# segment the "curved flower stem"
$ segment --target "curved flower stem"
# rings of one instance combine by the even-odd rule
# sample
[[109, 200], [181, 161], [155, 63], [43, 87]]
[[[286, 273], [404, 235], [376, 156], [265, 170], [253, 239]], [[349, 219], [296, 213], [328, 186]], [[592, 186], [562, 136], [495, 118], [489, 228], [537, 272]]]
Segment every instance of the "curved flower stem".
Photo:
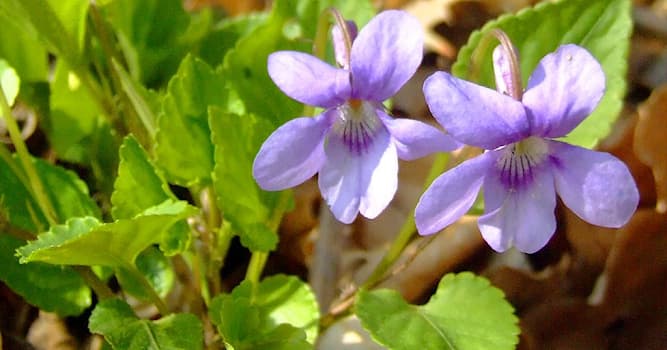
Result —
[[511, 80], [511, 87], [510, 96], [519, 101], [521, 101], [523, 92], [521, 78], [518, 56], [514, 47], [506, 33], [498, 28], [494, 28], [490, 33], [492, 35], [500, 42], [507, 56], [509, 64]]
[[[371, 288], [381, 281], [388, 270], [400, 256], [404, 249], [411, 240], [416, 230], [414, 215], [409, 215], [396, 238], [392, 243], [389, 249], [380, 262], [373, 271], [369, 277], [360, 287], [366, 289]], [[424, 183], [424, 190], [428, 188], [435, 178], [445, 170], [450, 158], [448, 153], [437, 154]]]

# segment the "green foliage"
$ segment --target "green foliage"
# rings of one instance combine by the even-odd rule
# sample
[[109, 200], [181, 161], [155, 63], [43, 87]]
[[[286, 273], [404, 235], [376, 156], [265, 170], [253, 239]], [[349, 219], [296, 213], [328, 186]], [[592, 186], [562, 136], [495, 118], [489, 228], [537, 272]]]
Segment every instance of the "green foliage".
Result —
[[371, 334], [375, 340], [391, 349], [447, 349], [458, 350], [513, 349], [518, 342], [519, 329], [517, 325], [518, 319], [514, 316], [512, 306], [505, 300], [501, 291], [491, 286], [487, 280], [469, 273], [448, 274], [441, 280], [436, 291], [427, 304], [420, 306], [408, 305], [397, 292], [392, 290], [360, 291], [356, 303], [356, 313], [361, 320], [362, 324]]
[[159, 243], [162, 233], [176, 222], [185, 218], [193, 212], [192, 207], [181, 201], [176, 202], [169, 200], [161, 204], [150, 208], [131, 219], [121, 219], [111, 223], [102, 223], [91, 217], [79, 217], [68, 220], [66, 224], [53, 226], [48, 232], [39, 235], [38, 239], [17, 250], [22, 257], [20, 262], [41, 261], [53, 264], [94, 266], [99, 265], [114, 267], [119, 267], [133, 264], [137, 256], [151, 244]]
[[148, 208], [170, 199], [174, 199], [165, 180], [160, 176], [150, 161], [146, 152], [132, 135], [128, 135], [119, 150], [119, 156], [120, 160], [117, 179], [114, 184], [114, 191], [111, 198], [112, 208], [111, 213], [115, 219], [126, 219], [131, 218]]
[[61, 159], [79, 163], [89, 163], [93, 152], [94, 136], [96, 130], [99, 126], [99, 122], [102, 112], [89, 91], [82, 83], [80, 78], [65, 61], [60, 60], [56, 63], [54, 77], [50, 84], [50, 114], [45, 116], [44, 125], [47, 136], [51, 145]]
[[[44, 185], [47, 196], [53, 204], [56, 217], [63, 221], [73, 217], [82, 216], [100, 217], [100, 211], [94, 201], [90, 198], [86, 184], [74, 173], [57, 166], [52, 165], [41, 159], [34, 159], [34, 165]], [[12, 226], [33, 232], [44, 230], [48, 227], [48, 222], [32, 196], [28, 184], [22, 180], [22, 170], [15, 158], [0, 158], [0, 206], [4, 217]]]
[[210, 25], [210, 15], [206, 21], [199, 18], [192, 18], [183, 8], [182, 1], [178, 0], [113, 0], [104, 6], [103, 11], [116, 31], [123, 54], [133, 78], [144, 83], [149, 87], [158, 86], [166, 82], [175, 71], [181, 60], [192, 46], [205, 35]]
[[217, 327], [226, 345], [236, 350], [247, 349], [311, 349], [317, 335], [319, 314], [318, 307], [314, 296], [308, 285], [293, 276], [276, 275], [265, 279], [253, 291], [253, 285], [249, 282], [244, 282], [233, 290], [231, 294], [217, 296], [212, 301], [209, 308], [209, 313], [211, 320]]
[[[274, 2], [272, 11], [266, 22], [258, 26], [243, 38], [239, 39], [234, 48], [228, 52], [224, 60], [224, 73], [231, 87], [243, 102], [248, 112], [268, 121], [276, 127], [284, 122], [297, 116], [302, 108], [299, 104], [283, 94], [269, 78], [267, 70], [267, 60], [270, 53], [280, 50], [293, 50], [308, 51], [309, 46], [300, 40], [291, 40], [286, 38], [283, 30], [285, 26], [298, 20], [297, 1], [278, 0]], [[316, 17], [311, 19], [314, 22]]]
[[225, 56], [228, 51], [233, 48], [239, 39], [247, 36], [256, 28], [267, 20], [268, 14], [263, 13], [253, 13], [238, 17], [225, 18], [215, 25], [207, 36], [202, 39], [199, 50], [199, 56], [211, 66], [216, 66], [222, 63]]
[[34, 165], [43, 182], [47, 195], [54, 207], [57, 218], [62, 222], [70, 218], [84, 216], [89, 216], [99, 218], [101, 214], [99, 208], [90, 196], [87, 185], [73, 172], [51, 164], [41, 159], [34, 159]]
[[[114, 191], [111, 198], [112, 208], [111, 213], [115, 219], [127, 219], [131, 218], [152, 206], [157, 205], [169, 199], [176, 199], [165, 180], [149, 159], [148, 155], [134, 137], [131, 135], [126, 137], [120, 149], [120, 161], [118, 175], [114, 184]], [[163, 233], [160, 243], [160, 248], [168, 255], [179, 253], [186, 249], [190, 241], [190, 230], [185, 220], [175, 224]]]
[[114, 71], [118, 76], [121, 85], [124, 92], [127, 96], [138, 117], [142, 123], [142, 127], [146, 130], [150, 137], [155, 137], [157, 118], [157, 112], [160, 106], [159, 95], [151, 90], [147, 89], [132, 78], [118, 62], [112, 59], [112, 67]]
[[23, 81], [39, 81], [46, 80], [47, 76], [47, 55], [46, 51], [38, 40], [28, 32], [24, 31], [19, 25], [10, 20], [2, 10], [2, 5], [0, 5], [0, 19], [4, 25], [0, 33], [0, 57], [6, 60], [10, 66], [14, 67]]
[[[149, 247], [145, 250], [137, 257], [136, 264], [137, 268], [160, 297], [165, 297], [173, 286], [175, 277], [173, 267], [168, 259], [155, 247]], [[151, 301], [151, 296], [146, 293], [145, 287], [141, 281], [137, 281], [134, 275], [123, 268], [119, 268], [116, 273], [117, 278], [124, 291], [146, 301]]]
[[[0, 11], [5, 19], [33, 36], [38, 38], [46, 45], [47, 49], [67, 61], [70, 65], [78, 66], [83, 63], [78, 40], [84, 35], [81, 31], [85, 24], [85, 9], [88, 3], [84, 0], [57, 1], [53, 0], [5, 0], [0, 3]], [[67, 28], [62, 21], [68, 23]], [[55, 9], [51, 5], [56, 5]]]
[[10, 106], [12, 106], [18, 94], [20, 86], [20, 81], [19, 77], [14, 69], [9, 65], [7, 61], [0, 59], [0, 85], [7, 100]]
[[[586, 147], [591, 147], [608, 134], [621, 109], [626, 87], [625, 79], [630, 35], [632, 29], [631, 12], [631, 2], [627, 0], [567, 0], [569, 1], [545, 2], [533, 8], [524, 10], [515, 15], [506, 15], [488, 23], [479, 31], [472, 34], [468, 42], [460, 51], [452, 72], [457, 76], [470, 78], [490, 87], [495, 87], [491, 62], [491, 53], [494, 45], [482, 46], [476, 53], [477, 48], [484, 37], [494, 28], [499, 28], [506, 32], [518, 50], [523, 80], [525, 82], [541, 58], [562, 44], [575, 43], [588, 49], [601, 64], [607, 79], [607, 91], [595, 112], [570, 134], [564, 138], [567, 142]], [[472, 56], [479, 57], [479, 67], [473, 67]], [[478, 74], [469, 75], [475, 69], [479, 69]]]
[[116, 299], [108, 299], [99, 303], [93, 311], [89, 321], [89, 328], [91, 332], [104, 335], [105, 340], [110, 343], [113, 349], [131, 350], [184, 349], [195, 350], [203, 348], [203, 328], [201, 322], [196, 316], [186, 313], [173, 314], [162, 318], [156, 321], [142, 320], [136, 316], [129, 305], [123, 301]]
[[158, 126], [155, 151], [158, 165], [162, 167], [169, 181], [184, 186], [210, 182], [210, 175], [213, 168], [213, 146], [210, 140], [210, 131], [208, 125], [207, 108], [212, 105], [224, 107], [226, 99], [225, 92], [225, 83], [220, 73], [215, 71], [204, 62], [191, 56], [187, 56], [181, 64], [177, 72], [170, 81], [166, 96], [163, 101], [162, 110], [158, 118]]
[[[89, 0], [69, 0], [65, 1], [61, 0], [47, 0], [48, 5], [53, 9], [54, 13], [68, 34], [69, 38], [74, 39], [74, 44], [79, 52], [83, 52], [85, 43], [87, 15], [90, 2]], [[35, 1], [36, 4], [42, 1]]]
[[15, 250], [25, 243], [0, 231], [0, 279], [15, 292], [23, 297], [27, 302], [38, 307], [43, 310], [56, 313], [61, 316], [78, 315], [91, 305], [92, 298], [90, 290], [79, 275], [69, 267], [63, 267], [37, 262], [25, 264], [20, 264], [18, 259], [15, 255]]
[[212, 140], [215, 145], [215, 164], [213, 179], [219, 207], [224, 211], [226, 219], [232, 223], [235, 230], [239, 233], [243, 245], [254, 251], [269, 251], [275, 249], [278, 239], [277, 235], [266, 225], [276, 202], [278, 194], [266, 192], [259, 189], [252, 176], [252, 163], [259, 148], [272, 129], [270, 124], [249, 114], [242, 117], [232, 113], [223, 112], [220, 108], [209, 108], [209, 123], [212, 130]]
[[21, 169], [15, 157], [0, 157], [0, 214], [2, 214], [2, 222], [6, 222], [16, 228], [31, 232], [35, 232], [39, 229], [46, 229], [48, 226], [46, 219], [40, 210], [38, 205], [32, 196]]

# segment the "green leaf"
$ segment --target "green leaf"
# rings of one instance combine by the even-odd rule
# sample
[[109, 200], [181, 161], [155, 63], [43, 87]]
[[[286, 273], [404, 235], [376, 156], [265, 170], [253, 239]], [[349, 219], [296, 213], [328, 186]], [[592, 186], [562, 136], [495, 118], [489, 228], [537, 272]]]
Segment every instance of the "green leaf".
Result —
[[31, 232], [37, 232], [48, 227], [48, 223], [28, 188], [27, 178], [21, 175], [23, 173], [20, 166], [17, 161], [16, 157], [8, 157], [9, 159], [0, 156], [0, 212], [3, 221], [6, 221], [14, 227]]
[[[0, 4], [0, 11], [21, 28], [27, 32], [37, 36], [46, 44], [49, 50], [65, 60], [71, 65], [77, 66], [82, 63], [82, 59], [79, 42], [85, 33], [77, 31], [85, 28], [85, 12], [88, 2], [84, 0], [61, 1], [51, 0], [2, 0]], [[56, 5], [56, 10], [50, 5]], [[66, 22], [67, 26], [62, 23]]]
[[391, 349], [448, 349], [457, 350], [514, 349], [518, 341], [519, 330], [517, 317], [513, 313], [513, 307], [505, 300], [502, 292], [489, 284], [488, 280], [469, 273], [447, 274], [440, 282], [436, 292], [426, 305], [420, 306], [407, 304], [398, 292], [392, 290], [360, 291], [355, 306], [356, 312], [362, 323], [375, 340]]
[[87, 16], [90, 0], [69, 0], [65, 1], [61, 0], [46, 0], [63, 26], [65, 30], [75, 42], [78, 52], [83, 52], [85, 41]]
[[144, 83], [148, 86], [156, 87], [165, 83], [174, 72], [190, 47], [204, 35], [211, 24], [206, 21], [193, 21], [185, 11], [181, 0], [115, 0], [105, 5], [102, 10], [116, 31], [120, 46], [133, 78]]
[[50, 87], [51, 92], [50, 101], [50, 113], [44, 121], [45, 131], [50, 143], [60, 158], [77, 163], [89, 163], [94, 141], [93, 135], [98, 127], [98, 120], [102, 114], [93, 97], [83, 85], [79, 78], [64, 61], [60, 60], [56, 62], [54, 77]]
[[[298, 11], [300, 15], [303, 28], [304, 35], [309, 38], [314, 38], [316, 32], [317, 20], [323, 13], [327, 9], [332, 7], [337, 9], [346, 20], [351, 20], [355, 22], [358, 28], [361, 28], [377, 13], [371, 1], [367, 0], [327, 0], [313, 1], [303, 0], [299, 2], [299, 7]], [[333, 19], [330, 20], [333, 24]], [[333, 59], [333, 56], [328, 57]]]
[[308, 285], [293, 276], [278, 275], [262, 280], [253, 296], [251, 282], [244, 282], [235, 288], [231, 294], [218, 296], [213, 299], [210, 305], [209, 312], [212, 322], [216, 325], [226, 344], [235, 349], [311, 349], [317, 336], [319, 313], [317, 303], [313, 294]]
[[99, 303], [93, 311], [89, 320], [89, 330], [94, 333], [102, 334], [114, 349], [130, 350], [159, 349], [190, 349], [195, 350], [203, 348], [203, 328], [201, 322], [196, 316], [186, 313], [173, 314], [162, 318], [156, 321], [142, 320], [137, 318], [129, 305], [123, 301], [116, 299], [108, 299]]
[[62, 316], [79, 315], [92, 304], [91, 292], [81, 277], [72, 268], [51, 265], [37, 262], [25, 264], [20, 264], [18, 259], [15, 255], [15, 250], [25, 243], [0, 232], [0, 279], [15, 292], [20, 295], [29, 303], [36, 306], [45, 311], [54, 312]]
[[212, 130], [212, 141], [215, 146], [215, 166], [213, 176], [214, 185], [217, 196], [218, 204], [224, 213], [226, 219], [231, 222], [235, 230], [239, 233], [243, 245], [253, 251], [269, 251], [274, 249], [278, 241], [277, 234], [269, 229], [266, 225], [279, 194], [275, 192], [266, 192], [259, 189], [252, 176], [252, 164], [255, 156], [265, 138], [269, 135], [272, 128], [269, 123], [250, 114], [242, 117], [232, 113], [225, 112], [219, 108], [211, 107], [209, 111], [209, 124]]
[[98, 218], [101, 216], [100, 209], [90, 196], [87, 185], [73, 172], [58, 166], [53, 165], [39, 158], [34, 158], [35, 167], [42, 180], [48, 196], [53, 204], [57, 217], [61, 222], [73, 217], [90, 216]]
[[213, 146], [210, 140], [210, 132], [208, 124], [207, 110], [209, 105], [225, 106], [225, 95], [226, 87], [221, 75], [208, 66], [205, 62], [188, 55], [182, 62], [176, 75], [170, 80], [166, 96], [163, 101], [162, 111], [158, 118], [158, 128], [156, 136], [156, 149], [157, 163], [161, 166], [170, 182], [185, 186], [209, 182], [213, 165]]
[[267, 20], [268, 16], [264, 11], [260, 13], [253, 13], [242, 16], [237, 16], [224, 19], [215, 25], [207, 36], [202, 40], [199, 50], [199, 56], [211, 66], [216, 66], [223, 62], [224, 57], [227, 52], [234, 47], [237, 41], [241, 38], [246, 36], [256, 28]]
[[13, 106], [15, 100], [18, 94], [20, 86], [20, 81], [19, 77], [14, 69], [4, 59], [0, 59], [0, 85], [7, 100], [9, 106]]
[[[169, 199], [176, 200], [167, 183], [149, 159], [146, 152], [132, 135], [128, 135], [124, 140], [119, 152], [120, 161], [118, 175], [114, 184], [114, 191], [111, 198], [112, 208], [112, 214], [115, 219], [129, 219], [150, 207], [161, 203]], [[170, 256], [184, 251], [188, 246], [191, 238], [189, 226], [183, 221], [175, 224], [163, 233], [160, 243], [161, 250]]]
[[297, 116], [302, 109], [301, 105], [284, 95], [269, 78], [267, 70], [267, 60], [269, 54], [279, 50], [295, 49], [301, 51], [307, 51], [309, 46], [300, 40], [291, 40], [285, 37], [283, 30], [285, 26], [298, 22], [297, 1], [278, 0], [273, 3], [273, 8], [269, 18], [264, 24], [258, 26], [249, 34], [238, 41], [234, 49], [230, 50], [224, 60], [225, 77], [229, 80], [231, 87], [238, 95], [249, 112], [269, 121], [276, 127], [284, 122]]
[[159, 242], [161, 238], [161, 234], [175, 223], [193, 213], [193, 208], [183, 201], [176, 202], [169, 200], [161, 204], [150, 208], [134, 218], [130, 219], [121, 219], [111, 223], [104, 224], [91, 217], [75, 218], [68, 220], [66, 224], [53, 226], [48, 232], [39, 235], [38, 239], [29, 243], [18, 250], [22, 263], [33, 261], [41, 261], [53, 264], [74, 265], [100, 265], [112, 267], [118, 267], [133, 263], [138, 255], [149, 246]]
[[[15, 157], [8, 159], [0, 158], [0, 206], [3, 216], [12, 226], [32, 232], [36, 232], [46, 229], [49, 225], [45, 217], [29, 191], [29, 185]], [[87, 216], [100, 217], [100, 210], [90, 197], [86, 184], [74, 173], [40, 159], [33, 159], [35, 167], [43, 183], [47, 195], [54, 207], [56, 216], [63, 221], [75, 216]]]
[[[149, 247], [137, 257], [136, 264], [137, 269], [144, 275], [146, 279], [160, 297], [165, 297], [173, 286], [175, 277], [173, 267], [168, 259], [155, 247]], [[137, 281], [132, 273], [128, 273], [124, 268], [118, 268], [116, 275], [123, 291], [145, 301], [151, 301], [151, 296], [146, 293], [145, 288], [141, 281]]]
[[131, 218], [150, 207], [161, 203], [169, 199], [176, 199], [169, 189], [168, 185], [151, 163], [146, 152], [132, 135], [128, 135], [119, 150], [120, 163], [116, 180], [114, 184], [114, 191], [111, 197], [112, 208], [111, 212], [114, 219], [124, 219]]
[[[3, 24], [2, 32], [0, 30], [0, 57], [6, 59], [10, 66], [14, 67], [23, 81], [43, 81], [47, 79], [47, 52], [43, 46], [34, 35], [15, 22], [17, 16], [14, 14], [10, 15], [3, 12], [3, 5], [0, 5], [0, 20]], [[14, 22], [10, 17], [14, 17]]]
[[[563, 139], [567, 142], [585, 147], [591, 147], [608, 134], [621, 109], [626, 88], [625, 78], [627, 69], [627, 58], [629, 46], [629, 39], [632, 28], [631, 13], [631, 2], [627, 0], [570, 0], [542, 3], [533, 8], [524, 10], [515, 15], [506, 15], [486, 24], [481, 30], [472, 34], [468, 42], [459, 52], [458, 58], [451, 71], [457, 76], [470, 78], [469, 73], [473, 69], [471, 59], [482, 38], [494, 28], [500, 28], [508, 34], [519, 53], [522, 77], [525, 83], [541, 58], [563, 44], [572, 43], [585, 47], [595, 56], [602, 66], [607, 78], [607, 91], [596, 110], [579, 126]], [[491, 58], [491, 51], [495, 45], [489, 45], [475, 54], [480, 63], [478, 78], [472, 78], [489, 87], [494, 86]]]
[[142, 123], [144, 128], [146, 129], [151, 138], [155, 137], [157, 118], [156, 113], [159, 109], [158, 95], [132, 79], [122, 66], [112, 59], [112, 67], [119, 78], [122, 87], [124, 91]]

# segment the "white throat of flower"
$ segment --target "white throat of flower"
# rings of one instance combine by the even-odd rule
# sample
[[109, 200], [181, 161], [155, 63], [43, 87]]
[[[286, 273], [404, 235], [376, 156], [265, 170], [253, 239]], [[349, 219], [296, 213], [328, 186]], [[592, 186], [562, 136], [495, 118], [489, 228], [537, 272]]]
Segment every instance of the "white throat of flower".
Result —
[[506, 146], [500, 149], [501, 154], [497, 161], [497, 166], [500, 170], [501, 180], [510, 190], [514, 190], [531, 181], [533, 177], [533, 170], [543, 162], [548, 153], [548, 145], [545, 140], [538, 137], [530, 137], [520, 141]]
[[355, 99], [351, 99], [346, 103], [341, 105], [337, 108], [338, 112], [338, 117], [333, 124], [332, 129], [335, 135], [339, 137], [348, 148], [351, 154], [362, 155], [368, 150], [372, 143], [375, 135], [382, 125], [372, 104], [366, 101]]

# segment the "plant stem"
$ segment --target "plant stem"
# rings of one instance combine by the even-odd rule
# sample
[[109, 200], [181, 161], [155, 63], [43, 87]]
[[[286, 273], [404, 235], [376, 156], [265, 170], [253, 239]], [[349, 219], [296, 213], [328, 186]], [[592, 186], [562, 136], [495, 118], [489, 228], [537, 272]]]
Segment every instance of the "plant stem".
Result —
[[133, 277], [135, 281], [139, 282], [146, 293], [148, 293], [148, 296], [153, 303], [158, 309], [158, 310], [162, 316], [166, 316], [170, 314], [170, 313], [166, 305], [160, 297], [155, 290], [150, 284], [144, 275], [138, 269], [135, 265], [129, 263], [125, 263], [120, 267], [122, 268]]
[[[373, 271], [367, 280], [360, 287], [366, 289], [372, 287], [377, 283], [382, 280], [385, 274], [400, 256], [404, 249], [410, 241], [416, 230], [414, 215], [409, 215], [396, 238], [392, 243], [389, 249], [380, 262]], [[449, 153], [438, 153], [428, 174], [424, 184], [424, 191], [432, 183], [434, 179], [444, 171], [449, 161]]]
[[86, 283], [95, 293], [100, 300], [108, 299], [114, 296], [114, 294], [108, 286], [101, 280], [94, 273], [89, 267], [85, 266], [72, 266], [73, 269], [79, 273]]
[[31, 156], [23, 139], [17, 123], [12, 114], [8, 101], [2, 88], [0, 88], [0, 112], [5, 121], [11, 139], [20, 160], [21, 164], [30, 184], [30, 189], [34, 198], [51, 226], [58, 222], [55, 212], [36, 170]]
[[[253, 295], [255, 294], [256, 286], [258, 285], [260, 277], [266, 263], [269, 252], [256, 251], [252, 253], [248, 268], [246, 272], [245, 280], [250, 281], [253, 287]], [[272, 215], [267, 223], [269, 228], [272, 232], [277, 232], [278, 229], [283, 216], [287, 208], [291, 195], [291, 191], [282, 191]]]

